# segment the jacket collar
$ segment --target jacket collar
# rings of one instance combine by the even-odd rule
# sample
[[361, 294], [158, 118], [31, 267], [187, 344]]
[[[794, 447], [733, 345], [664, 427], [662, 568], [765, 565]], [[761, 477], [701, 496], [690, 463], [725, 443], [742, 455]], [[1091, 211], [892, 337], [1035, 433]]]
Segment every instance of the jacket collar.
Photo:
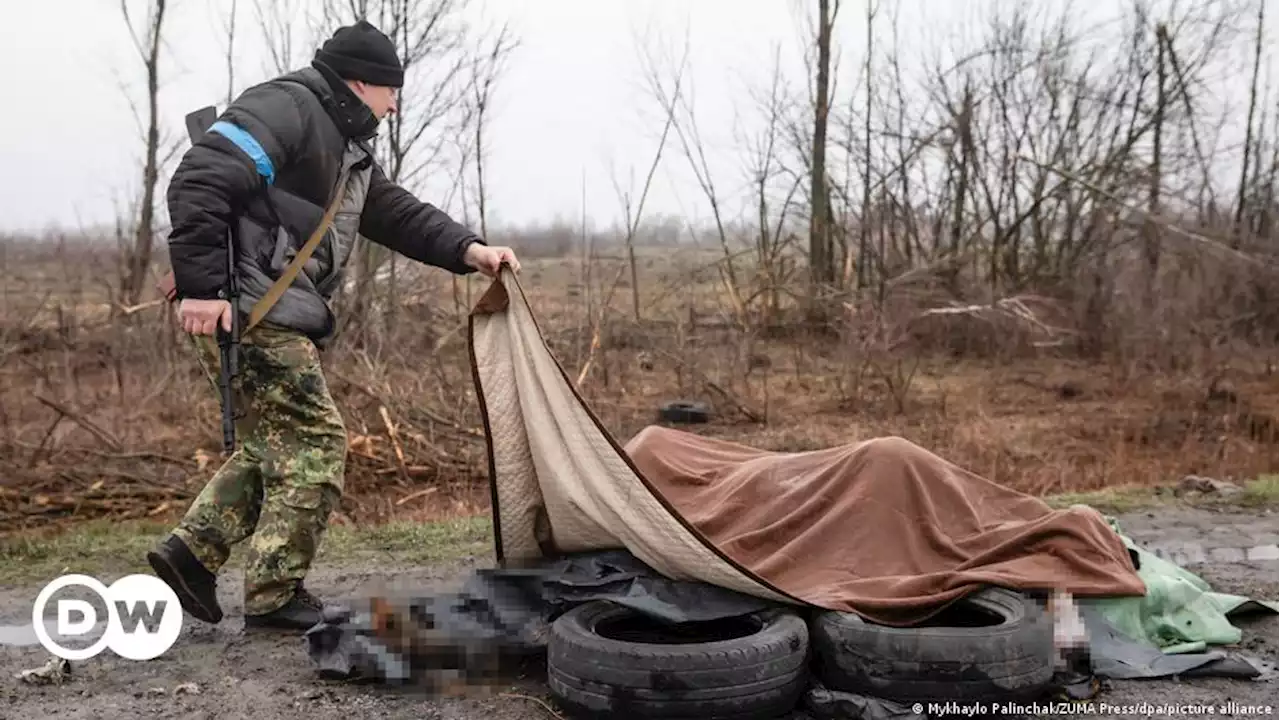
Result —
[[295, 73], [295, 77], [309, 87], [316, 95], [328, 114], [344, 137], [362, 143], [369, 143], [377, 134], [379, 122], [368, 107], [335, 72], [319, 60], [312, 62], [311, 68], [306, 68]]

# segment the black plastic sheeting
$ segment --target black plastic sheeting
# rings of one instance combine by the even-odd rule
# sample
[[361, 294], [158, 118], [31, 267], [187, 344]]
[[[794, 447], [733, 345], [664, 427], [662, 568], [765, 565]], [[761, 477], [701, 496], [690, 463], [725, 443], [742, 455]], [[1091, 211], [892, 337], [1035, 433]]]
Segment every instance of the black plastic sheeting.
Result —
[[[675, 581], [661, 576], [624, 550], [575, 555], [530, 568], [477, 570], [457, 591], [397, 601], [407, 614], [460, 648], [459, 653], [487, 653], [504, 656], [529, 656], [545, 652], [549, 626], [555, 617], [581, 603], [605, 599], [671, 623], [696, 622], [737, 616], [775, 607], [779, 604], [700, 582]], [[1097, 678], [1155, 678], [1175, 675], [1253, 678], [1273, 670], [1254, 660], [1217, 651], [1167, 656], [1156, 647], [1127, 638], [1114, 630], [1101, 616], [1082, 603], [1080, 612], [1090, 634], [1090, 673], [1058, 685], [1057, 695], [1084, 699], [1096, 692]], [[324, 678], [399, 684], [413, 682], [419, 659], [394, 651], [373, 634], [368, 609], [334, 608], [327, 610], [323, 621], [305, 633], [308, 653]], [[826, 689], [815, 679], [802, 704], [814, 717], [834, 719], [903, 720], [920, 716], [903, 704]]]
[[[738, 616], [777, 606], [778, 604], [700, 582], [683, 582], [664, 578], [626, 551], [609, 551], [567, 557], [533, 568], [477, 570], [458, 591], [411, 598], [397, 602], [409, 616], [426, 619], [423, 624], [467, 649], [511, 657], [544, 652], [550, 621], [576, 605], [595, 600], [608, 600], [671, 623], [696, 622]], [[369, 611], [338, 607], [327, 609], [321, 623], [304, 633], [309, 654], [323, 676], [338, 679], [370, 679], [396, 684], [411, 682], [414, 669], [409, 658], [391, 650], [373, 634]]]
[[1276, 672], [1275, 665], [1247, 655], [1216, 650], [1193, 653], [1167, 654], [1152, 644], [1133, 640], [1119, 632], [1085, 600], [1077, 605], [1088, 632], [1093, 674], [1110, 679], [1149, 679], [1178, 675], [1184, 677], [1223, 677], [1247, 679], [1256, 679]]

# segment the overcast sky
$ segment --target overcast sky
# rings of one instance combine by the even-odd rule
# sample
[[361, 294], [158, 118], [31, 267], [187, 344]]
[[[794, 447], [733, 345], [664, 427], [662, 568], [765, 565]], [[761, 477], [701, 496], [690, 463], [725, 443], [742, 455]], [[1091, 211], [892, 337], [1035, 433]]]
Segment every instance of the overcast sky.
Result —
[[[748, 111], [745, 87], [766, 88], [772, 67], [772, 48], [780, 44], [788, 77], [802, 83], [799, 37], [805, 32], [801, 0], [487, 0], [471, 2], [476, 19], [510, 23], [521, 44], [499, 82], [493, 109], [487, 177], [492, 222], [548, 222], [557, 216], [574, 221], [581, 215], [584, 178], [588, 213], [607, 223], [617, 215], [618, 203], [610, 174], [631, 175], [638, 190], [662, 126], [653, 100], [644, 93], [635, 39], [649, 26], [653, 37], [674, 46], [688, 32], [699, 124], [710, 145], [725, 151], [716, 167], [721, 184], [741, 183], [741, 160], [733, 155], [736, 112]], [[116, 0], [7, 0], [0, 36], [0, 62], [7, 79], [6, 112], [0, 115], [0, 160], [4, 167], [0, 230], [31, 230], [107, 222], [137, 189], [141, 134], [121, 86], [145, 109], [142, 68]], [[232, 0], [169, 0], [160, 102], [164, 125], [170, 133], [182, 133], [181, 117], [193, 108], [224, 101], [226, 74], [222, 25]], [[939, 42], [964, 19], [977, 17], [986, 1], [903, 0], [900, 21], [906, 63]], [[706, 215], [695, 186], [689, 185], [685, 162], [673, 145], [647, 211]], [[845, 0], [838, 30], [843, 62], [839, 82], [847, 88], [855, 84], [865, 37], [862, 2]], [[237, 89], [268, 77], [250, 0], [241, 0]], [[424, 199], [438, 202], [450, 178], [437, 175], [419, 192]], [[148, 0], [128, 0], [140, 26]], [[1080, 13], [1082, 17], [1107, 15], [1106, 1]], [[1064, 5], [1057, 0], [1028, 0], [1050, 12]], [[887, 18], [876, 42], [890, 43]], [[309, 60], [315, 46], [297, 49], [299, 59]]]

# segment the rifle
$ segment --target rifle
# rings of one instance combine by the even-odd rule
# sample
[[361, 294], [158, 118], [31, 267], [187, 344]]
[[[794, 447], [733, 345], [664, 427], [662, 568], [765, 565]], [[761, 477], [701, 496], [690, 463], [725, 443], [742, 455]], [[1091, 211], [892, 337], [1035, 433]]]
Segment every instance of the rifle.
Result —
[[[236, 245], [232, 228], [234, 224], [229, 224], [226, 235], [227, 284], [223, 291], [226, 299], [231, 304], [231, 331], [224, 330], [220, 321], [216, 329], [220, 356], [219, 388], [221, 397], [223, 445], [225, 453], [230, 454], [235, 450], [235, 420], [232, 381], [238, 374], [240, 334], [240, 325], [238, 301], [239, 293], [237, 278]], [[212, 126], [217, 117], [216, 109], [211, 105], [188, 114], [185, 119], [186, 126], [192, 145]]]

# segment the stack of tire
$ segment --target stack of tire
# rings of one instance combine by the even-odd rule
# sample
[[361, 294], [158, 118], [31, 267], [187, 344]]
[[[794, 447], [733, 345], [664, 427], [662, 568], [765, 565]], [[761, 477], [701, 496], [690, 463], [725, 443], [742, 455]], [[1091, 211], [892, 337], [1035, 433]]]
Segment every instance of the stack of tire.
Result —
[[820, 612], [813, 627], [815, 656], [821, 678], [826, 688], [907, 703], [958, 702], [962, 704], [1028, 701], [1042, 693], [1052, 680], [1055, 665], [1052, 623], [1039, 604], [1026, 595], [999, 588], [988, 588], [960, 599], [937, 618], [921, 626], [900, 628], [869, 623], [853, 613]]
[[559, 704], [576, 718], [697, 718], [701, 720], [767, 720], [785, 717], [800, 705], [813, 672], [827, 689], [907, 703], [1033, 700], [1051, 681], [1054, 670], [1052, 626], [1038, 604], [1021, 594], [993, 587], [958, 600], [937, 620], [917, 627], [901, 628], [873, 624], [852, 613], [817, 612], [809, 622], [794, 610], [778, 609], [715, 622], [664, 625], [624, 606], [605, 601], [588, 602], [569, 611], [554, 621], [548, 648], [548, 683]]

